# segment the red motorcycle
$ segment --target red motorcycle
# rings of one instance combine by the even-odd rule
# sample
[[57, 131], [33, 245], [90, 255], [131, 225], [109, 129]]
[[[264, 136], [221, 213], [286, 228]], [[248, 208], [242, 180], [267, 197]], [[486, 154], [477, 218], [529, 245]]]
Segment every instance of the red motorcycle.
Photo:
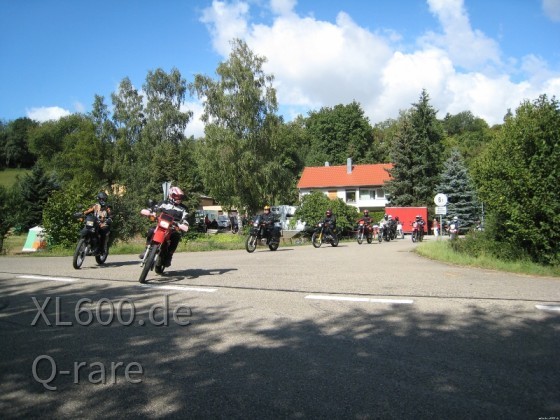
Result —
[[163, 274], [165, 268], [164, 263], [168, 255], [168, 249], [171, 242], [171, 235], [176, 231], [188, 232], [188, 225], [182, 224], [175, 222], [172, 216], [162, 212], [157, 216], [153, 210], [149, 209], [143, 209], [140, 213], [144, 216], [149, 217], [150, 221], [157, 221], [157, 223], [150, 242], [147, 246], [141, 263], [142, 271], [139, 280], [140, 283], [145, 283], [149, 271], [153, 270], [158, 274]]
[[411, 240], [412, 238], [412, 242], [420, 242], [423, 240], [424, 232], [424, 224], [421, 223], [417, 221], [415, 221], [411, 223], [411, 224], [413, 228], [412, 235]]
[[361, 219], [358, 223], [357, 240], [358, 244], [362, 244], [364, 239], [365, 238], [368, 244], [371, 244], [373, 240], [374, 228], [368, 223]]

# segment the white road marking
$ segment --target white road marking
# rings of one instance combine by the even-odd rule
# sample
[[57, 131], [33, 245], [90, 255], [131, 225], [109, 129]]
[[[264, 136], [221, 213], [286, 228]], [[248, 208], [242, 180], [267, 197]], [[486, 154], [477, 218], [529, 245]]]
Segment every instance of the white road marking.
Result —
[[556, 311], [560, 312], [560, 305], [535, 305], [536, 308], [540, 310], [549, 311]]
[[181, 286], [161, 285], [156, 285], [145, 284], [140, 286], [145, 288], [160, 289], [168, 290], [187, 291], [204, 292], [208, 293], [212, 293], [216, 291], [218, 289], [205, 288], [185, 287]]
[[372, 298], [352, 297], [335, 296], [317, 295], [309, 295], [304, 297], [307, 299], [322, 300], [342, 301], [361, 302], [375, 303], [394, 304], [411, 304], [415, 301], [407, 299], [376, 299]]
[[20, 275], [22, 276], [17, 276], [17, 278], [22, 278], [26, 279], [39, 280], [48, 281], [48, 280], [52, 281], [67, 282], [75, 282], [78, 280], [76, 279], [71, 278], [53, 277], [42, 276], [28, 275]]

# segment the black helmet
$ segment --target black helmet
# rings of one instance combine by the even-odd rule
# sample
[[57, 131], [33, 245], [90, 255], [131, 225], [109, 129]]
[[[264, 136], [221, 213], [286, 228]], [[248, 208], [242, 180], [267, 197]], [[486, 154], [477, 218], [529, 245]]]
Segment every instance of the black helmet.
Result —
[[332, 212], [329, 208], [326, 212], [326, 216], [330, 217], [332, 214]]
[[100, 205], [104, 206], [106, 203], [108, 197], [106, 193], [102, 191], [98, 193], [97, 198], [99, 202]]
[[367, 209], [365, 209], [363, 213], [365, 215], [363, 216], [368, 216], [369, 214], [369, 210]]

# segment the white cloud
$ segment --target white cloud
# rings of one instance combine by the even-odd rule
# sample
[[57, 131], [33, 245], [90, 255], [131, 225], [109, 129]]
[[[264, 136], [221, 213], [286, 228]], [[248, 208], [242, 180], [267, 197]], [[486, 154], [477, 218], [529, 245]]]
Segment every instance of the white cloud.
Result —
[[[231, 37], [243, 38], [254, 52], [267, 58], [264, 71], [274, 75], [280, 109], [292, 115], [293, 110], [317, 110], [321, 107], [359, 102], [372, 123], [398, 117], [399, 109], [406, 109], [418, 100], [422, 89], [426, 89], [435, 108], [439, 110], [439, 117], [468, 110], [483, 118], [490, 124], [501, 123], [508, 108], [515, 109], [523, 99], [533, 99], [542, 93], [560, 96], [560, 75], [549, 70], [546, 62], [537, 57], [528, 56], [520, 60], [502, 58], [499, 44], [471, 25], [463, 0], [427, 0], [428, 6], [441, 25], [441, 31], [432, 30], [419, 36], [414, 51], [403, 51], [395, 42], [402, 42], [401, 35], [389, 28], [380, 28], [375, 32], [357, 25], [347, 13], [339, 12], [335, 22], [322, 21], [310, 16], [299, 16], [294, 12], [295, 0], [271, 0], [270, 9], [274, 17], [271, 24], [252, 23], [248, 3], [238, 2], [214, 1], [201, 18], [212, 32], [214, 48], [226, 58], [230, 51]], [[519, 79], [519, 74], [527, 74], [526, 80], [514, 81], [507, 72], [513, 70]]]
[[545, 14], [549, 19], [556, 22], [560, 22], [560, 0], [542, 0], [542, 7]]
[[57, 120], [63, 117], [67, 116], [71, 114], [71, 112], [57, 106], [52, 107], [43, 107], [27, 109], [26, 112], [27, 117], [31, 119], [39, 122], [43, 122], [51, 120]]
[[189, 110], [193, 112], [193, 116], [187, 125], [185, 132], [185, 134], [188, 138], [192, 135], [196, 139], [204, 136], [204, 129], [205, 125], [200, 118], [203, 113], [203, 105], [199, 102], [189, 102], [181, 105], [181, 111], [184, 112]]

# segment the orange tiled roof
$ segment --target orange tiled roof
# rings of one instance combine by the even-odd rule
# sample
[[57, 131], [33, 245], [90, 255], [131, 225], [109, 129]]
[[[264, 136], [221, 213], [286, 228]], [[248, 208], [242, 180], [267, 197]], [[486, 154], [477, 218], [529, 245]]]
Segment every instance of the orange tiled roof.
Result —
[[392, 169], [393, 164], [389, 163], [383, 164], [374, 164], [352, 165], [352, 172], [348, 174], [346, 165], [334, 166], [305, 167], [297, 186], [299, 189], [310, 188], [343, 187], [378, 186], [382, 185], [391, 178], [386, 169]]

